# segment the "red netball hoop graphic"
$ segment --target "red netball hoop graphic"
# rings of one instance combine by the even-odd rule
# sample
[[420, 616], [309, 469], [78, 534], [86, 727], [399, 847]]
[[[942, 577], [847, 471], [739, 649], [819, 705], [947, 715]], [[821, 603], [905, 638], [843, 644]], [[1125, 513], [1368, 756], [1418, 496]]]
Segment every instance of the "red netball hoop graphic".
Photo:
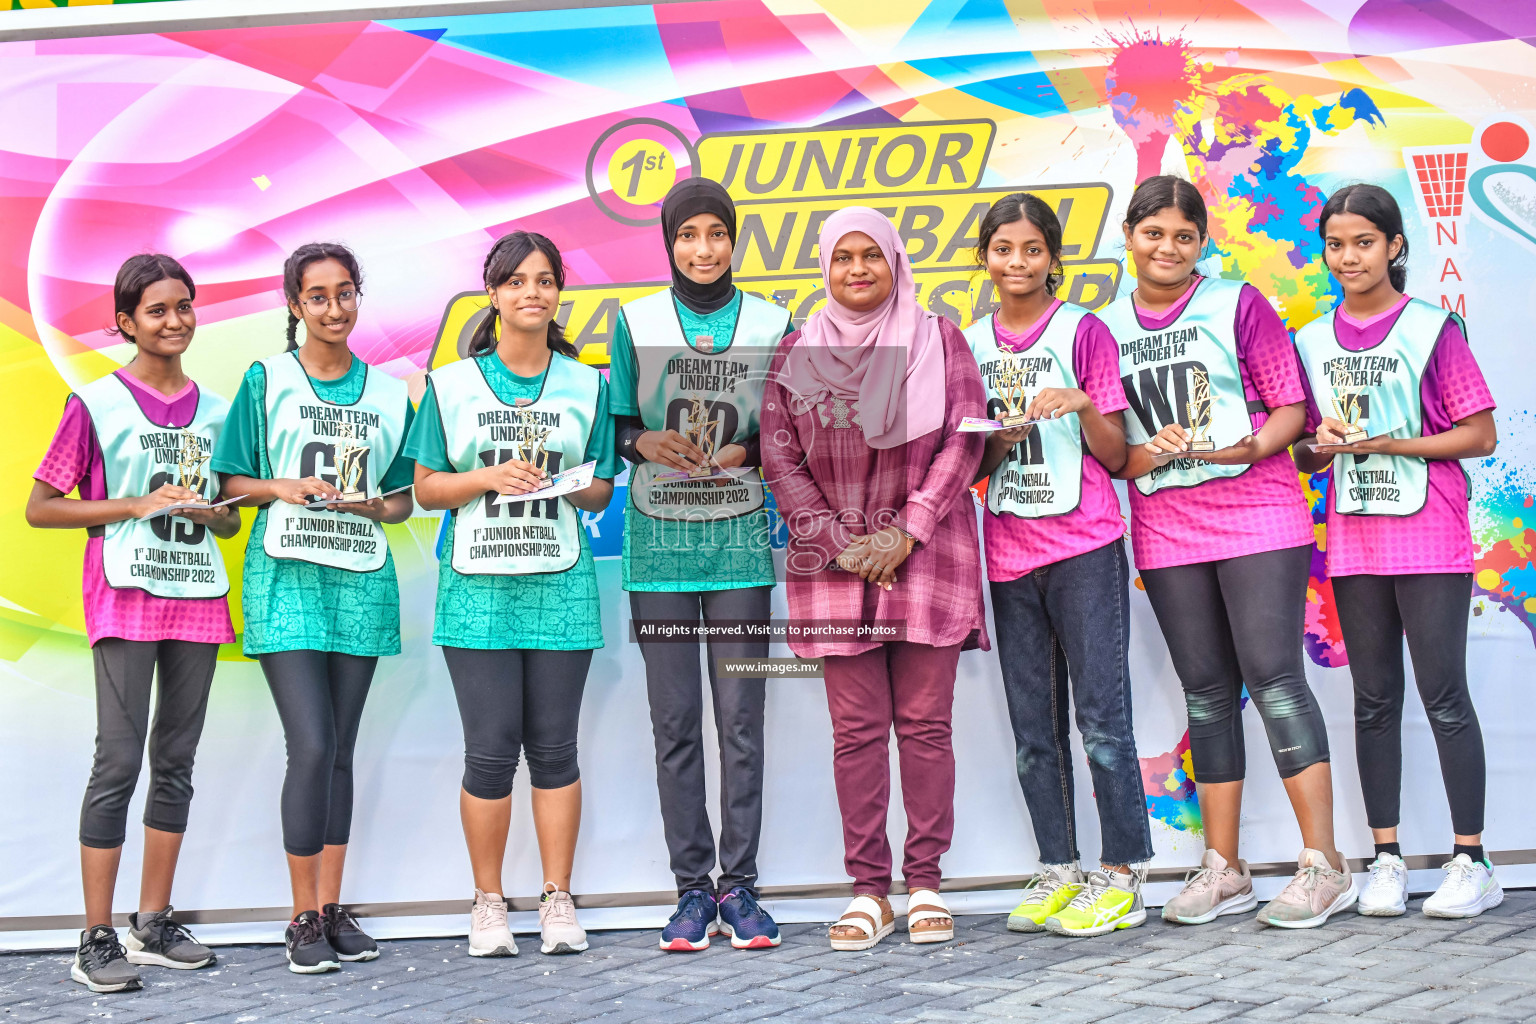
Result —
[[1467, 197], [1467, 147], [1459, 146], [1452, 149], [1435, 149], [1401, 150], [1409, 165], [1409, 176], [1415, 184], [1415, 192], [1426, 215], [1436, 218], [1443, 216], [1461, 216], [1462, 205]]

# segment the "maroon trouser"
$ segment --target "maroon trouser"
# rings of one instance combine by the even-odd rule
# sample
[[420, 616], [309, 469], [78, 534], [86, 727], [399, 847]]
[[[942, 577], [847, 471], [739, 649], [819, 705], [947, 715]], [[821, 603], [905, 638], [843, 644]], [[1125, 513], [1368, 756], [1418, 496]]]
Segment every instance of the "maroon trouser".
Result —
[[908, 824], [902, 871], [908, 888], [939, 889], [941, 856], [951, 844], [954, 820], [955, 764], [952, 747], [952, 705], [960, 644], [938, 647], [906, 642], [891, 642], [858, 655], [825, 657], [825, 682], [834, 735], [834, 777], [843, 824], [846, 871], [853, 877], [855, 894], [888, 895], [892, 879], [892, 860], [887, 831], [890, 785], [889, 739], [892, 726], [896, 731], [903, 798]]

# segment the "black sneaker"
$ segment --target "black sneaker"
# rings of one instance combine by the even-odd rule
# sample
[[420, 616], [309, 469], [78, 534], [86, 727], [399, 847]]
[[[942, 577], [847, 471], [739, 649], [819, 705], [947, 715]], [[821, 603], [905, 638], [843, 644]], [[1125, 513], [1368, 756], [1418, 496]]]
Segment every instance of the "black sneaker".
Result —
[[315, 911], [309, 910], [302, 913], [290, 923], [285, 932], [286, 953], [290, 971], [302, 974], [316, 974], [340, 969], [340, 964], [337, 954], [327, 940], [320, 915]]
[[164, 910], [152, 914], [134, 913], [129, 915], [130, 928], [126, 943], [128, 961], [133, 964], [160, 966], [175, 969], [198, 969], [214, 963], [217, 957], [210, 948], [197, 942], [187, 929], [172, 918], [173, 908], [168, 905]]
[[340, 959], [347, 962], [374, 960], [379, 954], [376, 942], [361, 929], [355, 918], [344, 906], [332, 903], [322, 907], [321, 916], [325, 937]]
[[73, 980], [87, 986], [92, 992], [106, 993], [141, 989], [142, 984], [139, 972], [127, 959], [125, 949], [118, 941], [115, 929], [108, 925], [98, 925], [81, 933], [81, 940], [71, 968], [71, 976]]

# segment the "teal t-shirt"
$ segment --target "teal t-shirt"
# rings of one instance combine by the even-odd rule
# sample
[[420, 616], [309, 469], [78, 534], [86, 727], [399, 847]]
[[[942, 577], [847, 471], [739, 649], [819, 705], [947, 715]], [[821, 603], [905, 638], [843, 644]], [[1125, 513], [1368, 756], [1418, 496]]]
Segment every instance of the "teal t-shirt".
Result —
[[[263, 547], [268, 511], [260, 508], [246, 548], [242, 581], [243, 647], [246, 656], [296, 650], [316, 650], [368, 657], [400, 653], [399, 599], [396, 571], [391, 553], [377, 572], [361, 573], [294, 559], [273, 559]], [[214, 451], [211, 464], [217, 472], [269, 479], [273, 476], [267, 454], [265, 404], [266, 374], [259, 362], [247, 370]], [[366, 376], [364, 361], [355, 357], [343, 377], [329, 381], [309, 378], [317, 396], [327, 402], [346, 405], [360, 400]], [[412, 483], [415, 463], [402, 453], [389, 467], [380, 484], [383, 492]], [[408, 400], [402, 412], [408, 431], [414, 415]]]
[[[622, 587], [630, 591], [675, 592], [711, 591], [775, 585], [767, 508], [734, 519], [721, 521], [669, 520], [645, 516], [630, 499], [626, 504], [622, 554]], [[619, 317], [610, 353], [611, 404], [614, 415], [639, 416], [637, 358], [626, 320]], [[741, 305], [741, 293], [738, 288], [735, 299], [713, 314], [698, 314], [673, 299], [686, 339], [705, 333], [717, 339], [733, 338]], [[728, 352], [728, 348], [711, 352], [716, 357]], [[679, 347], [692, 344], [678, 338]]]
[[[596, 567], [585, 529], [581, 530], [579, 561], [565, 572], [519, 575], [461, 574], [452, 567], [455, 517], [445, 513], [447, 525], [440, 561], [433, 640], [436, 645], [480, 649], [592, 650], [603, 646]], [[437, 396], [430, 380], [403, 452], [429, 470], [452, 472]], [[596, 461], [595, 478], [613, 479], [622, 467], [615, 450], [613, 421], [608, 408], [608, 382], [601, 382], [592, 433], [583, 461]], [[477, 358], [494, 395], [510, 406], [520, 398], [536, 399], [542, 389], [544, 374], [527, 378], [512, 374], [495, 352]]]

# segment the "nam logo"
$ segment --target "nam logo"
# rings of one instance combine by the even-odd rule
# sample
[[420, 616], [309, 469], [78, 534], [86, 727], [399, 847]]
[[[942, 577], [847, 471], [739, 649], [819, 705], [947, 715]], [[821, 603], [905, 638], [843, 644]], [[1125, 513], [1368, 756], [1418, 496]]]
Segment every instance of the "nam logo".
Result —
[[[1094, 259], [1114, 195], [1106, 182], [980, 187], [996, 126], [989, 120], [716, 133], [689, 143], [675, 127], [639, 118], [614, 125], [593, 146], [586, 174], [594, 204], [612, 219], [631, 226], [657, 223], [654, 204], [688, 167], [725, 185], [736, 203], [739, 221], [732, 278], [741, 289], [787, 308], [798, 326], [824, 302], [816, 242], [827, 217], [848, 204], [877, 208], [896, 225], [912, 263], [920, 305], [965, 327], [996, 309], [991, 279], [975, 265], [980, 222], [994, 201], [1013, 192], [1032, 191], [1052, 207], [1063, 225], [1063, 298], [1096, 311], [1116, 295], [1122, 268], [1116, 259]], [[666, 287], [666, 281], [571, 286], [564, 290], [558, 319], [585, 363], [606, 367], [621, 304]], [[469, 339], [489, 308], [484, 291], [457, 294], [446, 307], [428, 365], [429, 370], [464, 357]]]

